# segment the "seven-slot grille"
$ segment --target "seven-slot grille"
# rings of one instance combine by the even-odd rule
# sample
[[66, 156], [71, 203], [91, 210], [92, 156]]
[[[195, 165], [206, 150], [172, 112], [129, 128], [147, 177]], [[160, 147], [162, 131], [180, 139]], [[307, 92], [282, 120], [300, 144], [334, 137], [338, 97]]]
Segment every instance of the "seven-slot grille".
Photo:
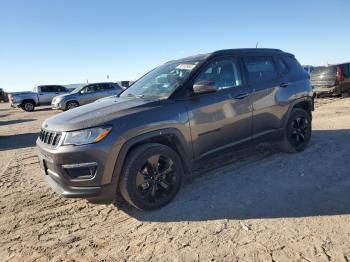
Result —
[[53, 132], [42, 129], [41, 130], [39, 134], [39, 138], [41, 141], [45, 143], [53, 146], [57, 146], [59, 142], [62, 135], [62, 133], [60, 132]]

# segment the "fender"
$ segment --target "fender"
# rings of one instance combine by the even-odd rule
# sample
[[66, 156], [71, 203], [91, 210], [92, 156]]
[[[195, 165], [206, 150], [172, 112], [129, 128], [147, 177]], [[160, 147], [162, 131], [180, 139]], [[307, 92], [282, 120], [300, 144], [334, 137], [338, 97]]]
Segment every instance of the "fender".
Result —
[[286, 125], [290, 115], [295, 105], [301, 102], [305, 102], [305, 101], [309, 103], [311, 107], [311, 111], [315, 110], [314, 109], [313, 97], [312, 99], [312, 97], [306, 96], [307, 97], [298, 98], [300, 99], [293, 100], [293, 102], [289, 104], [289, 106], [288, 110], [284, 116], [282, 121], [283, 125], [283, 129]]
[[126, 141], [122, 146], [117, 157], [112, 177], [112, 182], [114, 185], [118, 185], [120, 176], [122, 172], [123, 165], [127, 156], [127, 155], [131, 148], [137, 144], [141, 143], [150, 139], [167, 135], [171, 135], [176, 137], [179, 142], [177, 145], [177, 150], [184, 166], [185, 171], [190, 171], [191, 162], [193, 161], [193, 152], [191, 144], [188, 143], [182, 133], [178, 129], [174, 128], [164, 128], [166, 129], [161, 129], [141, 134]]

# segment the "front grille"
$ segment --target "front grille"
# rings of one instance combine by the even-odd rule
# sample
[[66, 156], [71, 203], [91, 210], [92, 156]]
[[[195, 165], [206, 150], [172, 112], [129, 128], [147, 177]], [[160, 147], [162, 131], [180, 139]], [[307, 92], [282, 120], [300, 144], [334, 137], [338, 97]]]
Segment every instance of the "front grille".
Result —
[[53, 132], [42, 129], [41, 130], [39, 134], [39, 138], [43, 143], [54, 146], [57, 146], [62, 136], [62, 133], [60, 132]]

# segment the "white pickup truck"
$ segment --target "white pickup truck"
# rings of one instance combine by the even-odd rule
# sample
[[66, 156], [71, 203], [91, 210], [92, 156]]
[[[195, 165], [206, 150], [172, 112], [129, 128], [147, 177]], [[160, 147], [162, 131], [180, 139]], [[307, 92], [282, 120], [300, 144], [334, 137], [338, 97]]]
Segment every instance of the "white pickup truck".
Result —
[[35, 107], [45, 105], [51, 105], [52, 100], [55, 96], [67, 93], [69, 93], [69, 91], [66, 87], [58, 85], [42, 85], [34, 87], [33, 92], [15, 92], [8, 95], [11, 107], [15, 107], [20, 108], [28, 112], [34, 111]]

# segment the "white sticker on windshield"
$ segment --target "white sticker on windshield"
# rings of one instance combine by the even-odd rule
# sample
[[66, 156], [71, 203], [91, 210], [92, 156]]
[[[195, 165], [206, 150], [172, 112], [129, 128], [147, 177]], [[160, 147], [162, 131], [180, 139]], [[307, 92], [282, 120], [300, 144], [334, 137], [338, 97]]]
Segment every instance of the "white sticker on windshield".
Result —
[[178, 69], [187, 70], [191, 70], [197, 65], [190, 64], [180, 64], [175, 68]]

